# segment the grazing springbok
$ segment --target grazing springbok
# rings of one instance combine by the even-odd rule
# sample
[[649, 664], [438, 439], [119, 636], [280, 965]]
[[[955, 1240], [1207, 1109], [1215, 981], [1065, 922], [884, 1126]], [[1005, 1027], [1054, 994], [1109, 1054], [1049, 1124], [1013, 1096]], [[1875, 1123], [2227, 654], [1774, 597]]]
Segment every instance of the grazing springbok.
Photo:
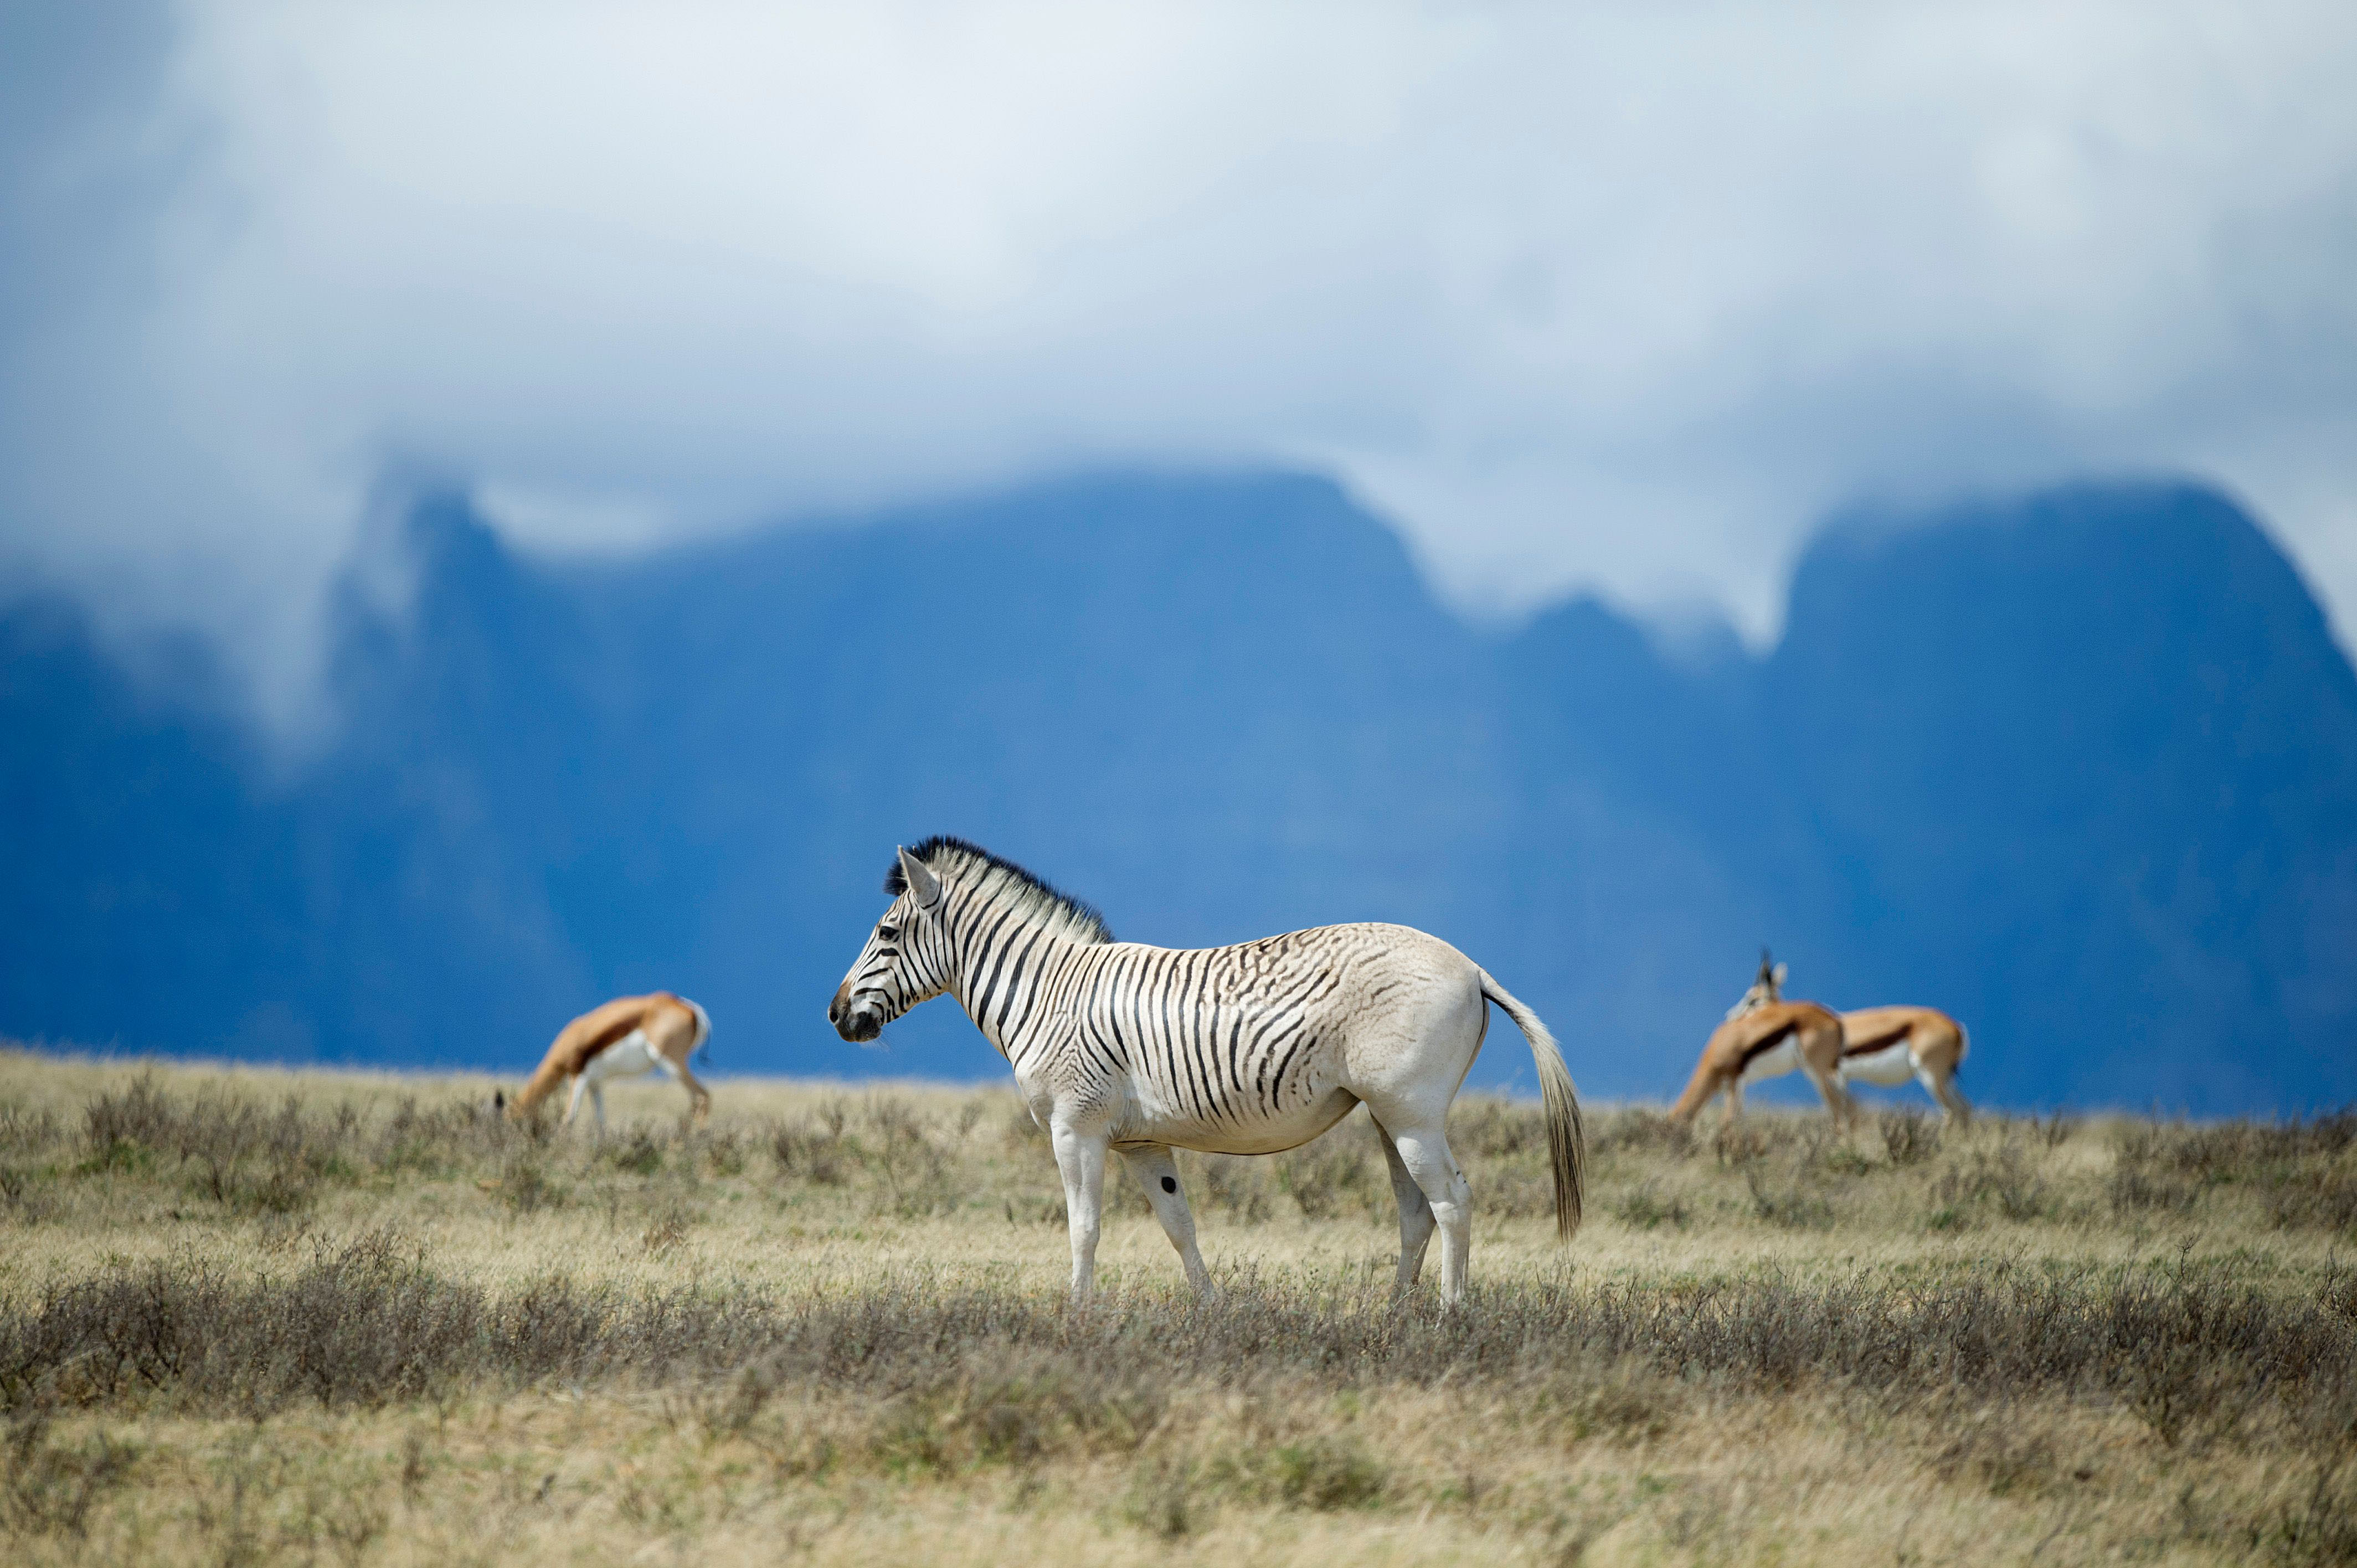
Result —
[[1815, 1003], [1781, 1001], [1778, 992], [1785, 971], [1763, 951], [1759, 975], [1710, 1036], [1687, 1087], [1668, 1113], [1674, 1123], [1687, 1124], [1717, 1093], [1727, 1094], [1725, 1124], [1731, 1124], [1741, 1115], [1743, 1085], [1798, 1070], [1804, 1072], [1818, 1090], [1836, 1124], [1846, 1127], [1854, 1118], [1855, 1107], [1840, 1079], [1844, 1034], [1839, 1017]]
[[710, 1018], [701, 1005], [667, 992], [614, 999], [573, 1020], [560, 1032], [535, 1073], [511, 1101], [496, 1093], [493, 1104], [519, 1122], [529, 1116], [536, 1106], [569, 1079], [572, 1091], [563, 1121], [569, 1127], [587, 1090], [601, 1133], [606, 1126], [602, 1082], [661, 1070], [683, 1085], [688, 1093], [694, 1116], [701, 1121], [708, 1112], [711, 1096], [689, 1068], [690, 1056], [709, 1042]]
[[[1892, 1005], [1848, 1011], [1839, 1014], [1845, 1036], [1839, 1075], [1844, 1085], [1854, 1080], [1883, 1087], [1899, 1087], [1912, 1079], [1920, 1082], [1942, 1108], [1945, 1119], [1957, 1126], [1968, 1125], [1973, 1111], [1953, 1082], [1968, 1048], [1968, 1037], [1962, 1025], [1949, 1015], [1929, 1006]], [[1781, 963], [1769, 974], [1763, 961], [1763, 976], [1768, 982], [1768, 1000], [1775, 1000], [1786, 972]]]
[[899, 852], [883, 890], [893, 898], [833, 998], [827, 1015], [844, 1039], [865, 1043], [915, 1005], [947, 992], [1009, 1062], [1033, 1119], [1049, 1132], [1067, 1199], [1074, 1300], [1092, 1291], [1107, 1151], [1118, 1152], [1148, 1200], [1197, 1292], [1211, 1293], [1171, 1149], [1243, 1155], [1277, 1153], [1309, 1142], [1362, 1103], [1373, 1117], [1401, 1213], [1400, 1290], [1415, 1283], [1436, 1223], [1442, 1236], [1441, 1294], [1455, 1305], [1467, 1286], [1471, 1193], [1446, 1140], [1445, 1118], [1486, 1034], [1489, 1003], [1497, 1003], [1523, 1032], [1536, 1062], [1547, 1124], [1558, 1234], [1568, 1239], [1580, 1221], [1583, 1144], [1576, 1090], [1555, 1042], [1538, 1018], [1469, 958], [1440, 940], [1404, 926], [1372, 924], [1325, 927], [1215, 950], [1170, 950], [1114, 940], [1099, 913], [1010, 863], [963, 840], [941, 837]]

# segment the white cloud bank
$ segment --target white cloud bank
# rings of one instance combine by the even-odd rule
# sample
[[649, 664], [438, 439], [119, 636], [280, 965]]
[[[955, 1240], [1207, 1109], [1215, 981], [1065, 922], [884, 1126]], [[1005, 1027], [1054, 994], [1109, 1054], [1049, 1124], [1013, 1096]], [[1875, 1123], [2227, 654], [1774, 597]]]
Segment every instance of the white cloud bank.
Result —
[[1644, 607], [1712, 600], [1757, 634], [1770, 629], [1796, 544], [1835, 505], [2121, 469], [2192, 471], [2239, 490], [2294, 549], [2348, 629], [2357, 618], [2357, 10], [2341, 4], [1598, 6], [492, 4], [188, 4], [142, 26], [135, 9], [79, 32], [15, 19], [15, 80], [70, 83], [20, 111], [0, 188], [0, 261], [29, 282], [0, 320], [0, 564], [90, 590], [124, 625], [174, 618], [228, 633], [282, 714], [299, 706], [318, 594], [387, 490], [419, 474], [467, 482], [518, 536], [548, 545], [611, 545], [942, 492], [1082, 464], [1293, 461], [1330, 467], [1401, 523], [1459, 602], [1507, 611], [1582, 584]]

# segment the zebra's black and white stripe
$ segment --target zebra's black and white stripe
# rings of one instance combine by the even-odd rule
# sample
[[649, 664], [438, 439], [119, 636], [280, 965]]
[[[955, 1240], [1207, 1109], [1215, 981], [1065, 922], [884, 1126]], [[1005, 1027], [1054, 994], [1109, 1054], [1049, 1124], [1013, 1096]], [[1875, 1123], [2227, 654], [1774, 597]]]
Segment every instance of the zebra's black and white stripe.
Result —
[[1557, 1047], [1540, 1021], [1471, 961], [1440, 940], [1403, 926], [1366, 924], [1320, 928], [1215, 950], [1171, 950], [1115, 941], [1098, 911], [974, 844], [939, 837], [899, 854], [885, 884], [894, 900], [836, 993], [828, 1016], [846, 1040], [867, 1040], [912, 1006], [947, 992], [1009, 1061], [1034, 1115], [1049, 1130], [1066, 1189], [1076, 1294], [1091, 1287], [1105, 1151], [1115, 1150], [1131, 1165], [1199, 1290], [1209, 1288], [1170, 1148], [1238, 1154], [1275, 1153], [1307, 1142], [1365, 1102], [1381, 1133], [1402, 1216], [1401, 1285], [1414, 1283], [1436, 1224], [1443, 1235], [1442, 1290], [1451, 1301], [1462, 1295], [1470, 1195], [1445, 1140], [1446, 1112], [1481, 1044], [1491, 1000], [1505, 1009], [1530, 1040], [1548, 1116], [1558, 1229], [1567, 1238], [1580, 1218], [1581, 1140], [1576, 1095]]

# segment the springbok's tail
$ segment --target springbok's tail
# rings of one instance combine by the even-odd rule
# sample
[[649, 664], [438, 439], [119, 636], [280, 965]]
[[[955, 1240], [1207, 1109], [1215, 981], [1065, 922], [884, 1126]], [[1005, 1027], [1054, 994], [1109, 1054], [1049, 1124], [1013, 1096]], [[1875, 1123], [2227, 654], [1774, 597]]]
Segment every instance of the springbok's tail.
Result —
[[682, 998], [694, 1015], [696, 1023], [696, 1034], [688, 1052], [692, 1058], [701, 1058], [707, 1054], [712, 1033], [711, 1022], [708, 1014], [701, 1004], [690, 999]]
[[1559, 1238], [1568, 1240], [1577, 1230], [1582, 1220], [1584, 1172], [1584, 1133], [1575, 1087], [1556, 1040], [1536, 1015], [1484, 972], [1480, 972], [1480, 992], [1512, 1018], [1531, 1047], [1541, 1084], [1548, 1135]]

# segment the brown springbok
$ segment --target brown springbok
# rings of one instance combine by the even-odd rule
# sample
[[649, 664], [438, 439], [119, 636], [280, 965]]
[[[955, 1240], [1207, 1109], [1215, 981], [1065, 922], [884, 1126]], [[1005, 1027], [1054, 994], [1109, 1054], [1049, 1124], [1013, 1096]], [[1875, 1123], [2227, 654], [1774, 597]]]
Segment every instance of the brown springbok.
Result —
[[587, 1090], [601, 1133], [605, 1127], [602, 1082], [661, 1070], [683, 1085], [690, 1096], [694, 1114], [699, 1121], [709, 1112], [710, 1095], [688, 1067], [691, 1055], [709, 1041], [710, 1017], [699, 1004], [667, 992], [614, 999], [573, 1020], [561, 1031], [534, 1074], [511, 1102], [495, 1094], [495, 1107], [503, 1106], [510, 1118], [521, 1121], [568, 1079], [573, 1087], [563, 1123], [570, 1125]]
[[[1845, 1037], [1839, 1076], [1845, 1085], [1854, 1080], [1883, 1087], [1899, 1087], [1912, 1079], [1921, 1083], [1941, 1107], [1946, 1119], [1959, 1126], [1968, 1124], [1973, 1110], [1953, 1082], [1968, 1049], [1968, 1036], [1959, 1021], [1936, 1008], [1891, 1004], [1840, 1013]], [[1780, 963], [1770, 972], [1762, 965], [1770, 1000], [1776, 999], [1786, 971]]]
[[1839, 1017], [1815, 1003], [1782, 1001], [1777, 993], [1785, 971], [1763, 951], [1760, 974], [1708, 1040], [1687, 1087], [1668, 1114], [1672, 1122], [1687, 1124], [1717, 1093], [1727, 1095], [1726, 1122], [1731, 1124], [1741, 1114], [1743, 1085], [1798, 1069], [1805, 1073], [1819, 1090], [1837, 1125], [1847, 1125], [1856, 1111], [1840, 1078], [1844, 1034]]

